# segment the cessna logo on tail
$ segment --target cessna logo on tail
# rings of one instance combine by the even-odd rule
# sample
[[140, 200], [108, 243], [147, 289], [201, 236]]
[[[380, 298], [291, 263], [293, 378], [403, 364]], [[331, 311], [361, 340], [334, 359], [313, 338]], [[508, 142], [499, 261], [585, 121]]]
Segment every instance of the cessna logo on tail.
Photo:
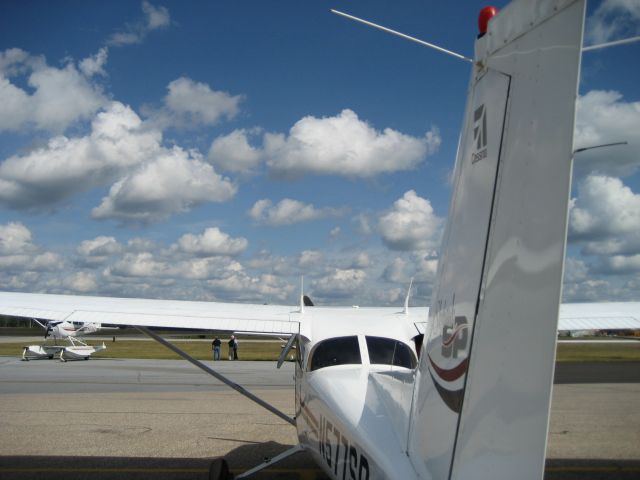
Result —
[[487, 130], [486, 109], [484, 103], [474, 111], [474, 128], [473, 130], [475, 146], [475, 152], [471, 154], [472, 163], [475, 163], [487, 157]]
[[459, 351], [466, 351], [468, 343], [468, 323], [465, 316], [456, 316], [454, 327], [444, 326], [443, 329], [441, 354], [445, 358], [450, 358], [457, 359]]

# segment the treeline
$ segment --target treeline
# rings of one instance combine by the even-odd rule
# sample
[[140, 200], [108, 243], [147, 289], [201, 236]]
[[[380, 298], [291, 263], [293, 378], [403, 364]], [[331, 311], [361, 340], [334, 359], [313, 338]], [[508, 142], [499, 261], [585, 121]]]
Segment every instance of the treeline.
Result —
[[0, 328], [39, 328], [37, 324], [30, 319], [24, 319], [26, 318], [8, 316], [4, 315], [0, 315]]

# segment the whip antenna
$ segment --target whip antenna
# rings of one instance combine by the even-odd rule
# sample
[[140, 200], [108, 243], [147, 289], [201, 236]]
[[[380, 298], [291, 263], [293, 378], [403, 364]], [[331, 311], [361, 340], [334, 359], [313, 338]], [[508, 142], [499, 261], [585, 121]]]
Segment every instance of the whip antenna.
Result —
[[368, 26], [396, 35], [400, 37], [420, 44], [465, 61], [472, 63], [473, 60], [455, 52], [451, 51], [430, 43], [405, 34], [368, 21], [331, 8], [331, 12], [351, 20], [362, 23]]
[[637, 42], [640, 41], [640, 36], [630, 37], [630, 38], [613, 41], [600, 44], [587, 46], [582, 48], [583, 52], [595, 50], [620, 45]]

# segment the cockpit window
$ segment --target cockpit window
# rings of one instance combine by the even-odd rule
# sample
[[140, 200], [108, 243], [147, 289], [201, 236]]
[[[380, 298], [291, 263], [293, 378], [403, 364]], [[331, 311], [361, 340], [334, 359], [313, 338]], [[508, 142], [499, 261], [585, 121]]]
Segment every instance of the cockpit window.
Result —
[[313, 352], [309, 370], [312, 371], [331, 366], [347, 364], [360, 364], [362, 363], [359, 345], [357, 336], [349, 336], [347, 337], [340, 337], [328, 339], [318, 343]]
[[366, 339], [369, 356], [370, 364], [381, 364], [398, 366], [411, 369], [415, 368], [417, 363], [414, 355], [410, 348], [405, 344], [397, 340], [381, 337], [375, 337], [367, 336]]

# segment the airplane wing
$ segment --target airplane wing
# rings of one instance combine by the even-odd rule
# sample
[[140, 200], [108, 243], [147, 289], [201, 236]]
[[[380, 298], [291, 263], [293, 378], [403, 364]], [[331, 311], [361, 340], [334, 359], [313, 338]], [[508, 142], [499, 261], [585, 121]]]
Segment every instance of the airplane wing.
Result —
[[299, 333], [299, 322], [292, 318], [298, 311], [297, 307], [278, 305], [238, 304], [226, 303], [120, 298], [0, 292], [0, 315], [49, 320], [87, 322], [117, 325], [254, 332], [287, 335]]
[[[5, 315], [54, 321], [76, 321], [118, 325], [213, 330], [288, 335], [300, 332], [299, 320], [300, 316], [298, 307], [289, 306], [143, 299], [0, 292], [0, 314]], [[559, 331], [640, 329], [640, 302], [605, 302], [601, 303], [578, 303], [561, 305], [558, 327]], [[414, 322], [418, 333], [424, 333], [425, 322]], [[420, 317], [426, 319], [427, 313], [420, 310]]]
[[596, 330], [636, 330], [640, 329], [640, 303], [636, 302], [604, 302], [602, 303], [586, 303], [562, 304], [560, 308], [558, 330], [563, 331]]

